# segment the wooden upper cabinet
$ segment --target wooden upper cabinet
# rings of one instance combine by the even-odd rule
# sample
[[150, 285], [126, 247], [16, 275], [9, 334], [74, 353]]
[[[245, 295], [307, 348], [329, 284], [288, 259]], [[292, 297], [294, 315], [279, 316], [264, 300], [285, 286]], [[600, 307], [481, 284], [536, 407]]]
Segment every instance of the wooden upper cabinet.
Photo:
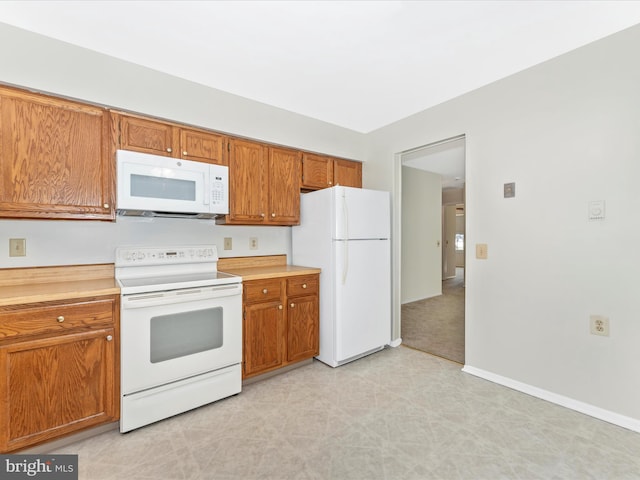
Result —
[[302, 157], [302, 188], [311, 189], [318, 189], [327, 188], [333, 186], [333, 163], [329, 157], [317, 155], [316, 154], [304, 153]]
[[362, 188], [362, 165], [360, 162], [341, 159], [309, 153], [304, 153], [302, 159], [302, 174], [301, 189], [306, 190], [314, 190], [331, 187], [337, 185]]
[[227, 163], [224, 153], [224, 149], [226, 137], [209, 131], [186, 127], [172, 123], [120, 113], [115, 129], [116, 143], [119, 149], [135, 151], [170, 157], [215, 164], [226, 165]]
[[338, 185], [350, 187], [362, 188], [362, 164], [358, 162], [338, 159], [334, 159], [333, 163], [334, 179], [334, 185]]
[[115, 218], [114, 202], [115, 194], [115, 169], [110, 131], [109, 113], [106, 109], [0, 86], [0, 217], [10, 218], [111, 220]]
[[288, 149], [270, 147], [269, 152], [269, 211], [267, 223], [274, 223], [280, 225], [294, 225], [299, 223], [300, 217], [300, 162], [301, 156], [300, 152]]
[[189, 160], [222, 165], [228, 165], [227, 161], [224, 155], [224, 150], [226, 137], [208, 132], [199, 130], [180, 128], [180, 158]]
[[173, 128], [175, 128], [170, 124], [148, 119], [130, 116], [119, 115], [119, 129], [118, 148], [152, 154], [173, 157], [175, 148]]
[[218, 224], [271, 225], [294, 225], [299, 223], [300, 213], [300, 152], [286, 148], [272, 147], [261, 143], [232, 138], [229, 143], [229, 214], [216, 219]]
[[267, 154], [266, 149], [262, 144], [233, 138], [230, 142], [229, 155], [229, 214], [222, 219], [217, 219], [217, 223], [260, 224], [264, 223], [266, 218], [267, 174]]

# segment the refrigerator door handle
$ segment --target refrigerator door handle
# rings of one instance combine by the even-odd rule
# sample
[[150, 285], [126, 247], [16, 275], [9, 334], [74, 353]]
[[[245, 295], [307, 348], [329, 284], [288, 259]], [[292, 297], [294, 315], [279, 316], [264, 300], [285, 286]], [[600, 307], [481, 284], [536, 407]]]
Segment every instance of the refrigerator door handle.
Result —
[[342, 280], [342, 285], [346, 284], [347, 277], [348, 271], [348, 242], [349, 238], [348, 227], [349, 223], [348, 218], [348, 208], [346, 200], [343, 193], [342, 197], [341, 195], [343, 209], [344, 229], [344, 234], [345, 238], [343, 242], [344, 255], [343, 257]]

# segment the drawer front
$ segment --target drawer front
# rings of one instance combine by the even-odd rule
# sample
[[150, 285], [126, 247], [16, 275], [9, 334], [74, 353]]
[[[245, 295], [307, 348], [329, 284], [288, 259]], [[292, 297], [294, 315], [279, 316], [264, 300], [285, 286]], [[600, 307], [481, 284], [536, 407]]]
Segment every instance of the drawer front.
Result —
[[0, 310], [0, 340], [23, 335], [34, 335], [46, 333], [62, 333], [71, 329], [84, 327], [88, 328], [100, 325], [108, 325], [112, 323], [115, 310], [115, 298], [106, 298], [73, 303], [53, 303], [30, 304], [21, 308]]
[[303, 276], [299, 276], [289, 277], [287, 280], [287, 296], [312, 295], [318, 294], [319, 286], [319, 280], [318, 275], [307, 275]]
[[273, 279], [271, 280], [265, 280], [244, 282], [243, 288], [244, 294], [244, 299], [245, 303], [256, 303], [281, 300], [281, 283], [280, 279]]

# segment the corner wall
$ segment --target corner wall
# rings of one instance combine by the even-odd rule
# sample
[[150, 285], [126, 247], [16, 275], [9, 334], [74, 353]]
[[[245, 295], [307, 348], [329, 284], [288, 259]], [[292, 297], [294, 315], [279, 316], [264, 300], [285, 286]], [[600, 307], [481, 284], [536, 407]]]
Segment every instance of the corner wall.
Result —
[[[476, 243], [488, 243], [488, 260], [479, 260], [466, 255], [466, 359], [469, 370], [497, 378], [582, 405], [640, 432], [640, 361], [636, 266], [640, 264], [640, 251], [632, 247], [640, 241], [640, 224], [635, 220], [640, 206], [637, 183], [640, 171], [640, 63], [635, 60], [640, 39], [640, 26], [636, 26], [368, 134], [367, 183], [373, 188], [392, 190], [397, 197], [400, 183], [397, 153], [465, 133], [466, 137], [466, 177], [467, 251], [473, 251]], [[600, 314], [610, 317], [611, 336], [602, 337], [589, 334], [589, 314]], [[586, 217], [589, 200], [606, 200], [606, 220], [592, 222]], [[503, 183], [516, 182], [516, 198], [503, 198]], [[394, 338], [399, 338], [399, 304], [394, 305]], [[400, 231], [400, 211], [394, 210], [394, 235]]]

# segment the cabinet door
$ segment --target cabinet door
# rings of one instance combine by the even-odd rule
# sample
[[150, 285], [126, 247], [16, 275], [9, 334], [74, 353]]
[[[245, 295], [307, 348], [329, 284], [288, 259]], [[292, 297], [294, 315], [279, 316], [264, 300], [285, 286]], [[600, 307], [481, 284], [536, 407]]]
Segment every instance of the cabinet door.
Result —
[[284, 311], [281, 302], [246, 305], [244, 309], [243, 332], [243, 341], [244, 345], [243, 356], [244, 361], [243, 368], [243, 378], [251, 376], [274, 369], [282, 365], [283, 361], [283, 333]]
[[294, 225], [299, 223], [300, 217], [300, 152], [293, 150], [278, 148], [269, 148], [269, 200], [268, 223], [283, 225]]
[[227, 165], [226, 159], [224, 155], [225, 137], [223, 136], [201, 131], [188, 129], [180, 129], [180, 157], [187, 160], [197, 161], [214, 164]]
[[308, 153], [304, 153], [302, 159], [302, 179], [301, 188], [306, 189], [319, 189], [331, 187], [333, 183], [333, 170], [334, 166], [333, 161], [327, 157]]
[[317, 296], [309, 296], [305, 297], [296, 297], [288, 299], [287, 312], [287, 362], [293, 362], [309, 358], [319, 354], [319, 302]]
[[0, 217], [25, 218], [87, 219], [110, 220], [114, 218], [115, 167], [111, 150], [109, 113], [105, 109], [0, 87]]
[[5, 452], [15, 450], [60, 436], [86, 427], [117, 420], [119, 413], [119, 395], [116, 362], [116, 345], [114, 328], [107, 328], [17, 343], [0, 347], [0, 371], [3, 377], [0, 382], [0, 403], [3, 407], [0, 416], [0, 449]]
[[174, 150], [176, 147], [174, 137], [174, 127], [173, 125], [157, 121], [124, 115], [120, 115], [120, 132], [118, 144], [120, 149], [135, 151], [170, 157], [174, 156]]
[[224, 223], [253, 224], [265, 224], [267, 206], [266, 202], [267, 188], [267, 160], [265, 156], [265, 148], [263, 144], [241, 140], [231, 140], [230, 145], [229, 170], [229, 193], [230, 213], [226, 217]]
[[334, 159], [334, 184], [343, 186], [361, 188], [362, 186], [362, 164], [359, 162], [344, 160]]

